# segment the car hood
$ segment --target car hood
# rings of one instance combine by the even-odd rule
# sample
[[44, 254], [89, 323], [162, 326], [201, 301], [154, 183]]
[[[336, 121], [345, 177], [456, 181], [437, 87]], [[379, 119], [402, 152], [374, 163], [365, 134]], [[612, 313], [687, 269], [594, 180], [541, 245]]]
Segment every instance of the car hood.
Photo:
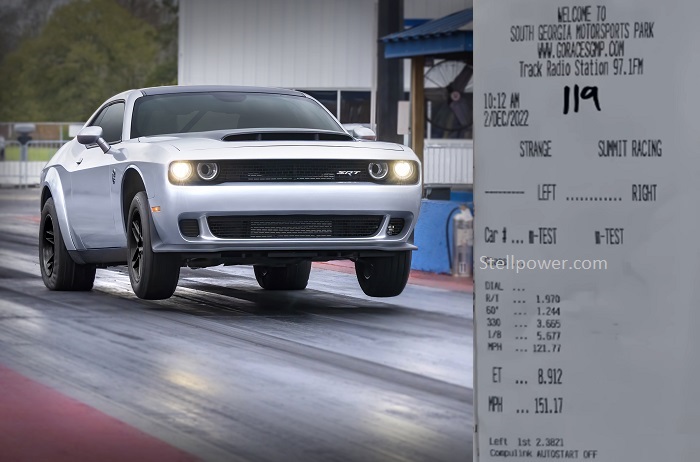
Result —
[[199, 149], [219, 149], [224, 147], [281, 146], [309, 146], [318, 145], [338, 147], [359, 147], [373, 149], [383, 149], [393, 151], [400, 151], [404, 149], [399, 145], [390, 143], [359, 141], [344, 132], [322, 130], [258, 128], [259, 129], [235, 130], [217, 130], [208, 132], [190, 133], [180, 133], [171, 135], [148, 136], [137, 139], [142, 143], [158, 143], [169, 144], [181, 151], [191, 151]]
[[287, 141], [283, 140], [277, 141], [224, 141], [207, 138], [194, 138], [190, 137], [186, 138], [167, 136], [168, 137], [147, 137], [139, 138], [139, 142], [167, 144], [172, 146], [181, 151], [186, 151], [229, 148], [243, 148], [277, 146], [314, 146], [333, 147], [352, 148], [373, 149], [399, 151], [403, 150], [402, 146], [392, 143], [381, 142], [359, 141]]
[[293, 140], [259, 141], [225, 141], [221, 140], [227, 133], [213, 132], [203, 134], [190, 134], [142, 137], [137, 140], [141, 143], [155, 144], [175, 148], [177, 157], [184, 159], [255, 158], [267, 157], [274, 158], [307, 158], [311, 157], [328, 158], [348, 157], [359, 158], [401, 158], [406, 159], [414, 157], [413, 152], [401, 145], [392, 143], [369, 141], [344, 141], [310, 140], [301, 141]]

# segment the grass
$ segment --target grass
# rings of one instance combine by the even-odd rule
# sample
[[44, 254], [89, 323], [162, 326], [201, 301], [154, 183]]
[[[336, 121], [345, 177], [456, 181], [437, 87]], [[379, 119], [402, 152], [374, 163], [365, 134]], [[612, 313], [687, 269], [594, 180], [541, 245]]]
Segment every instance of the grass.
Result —
[[[28, 161], [48, 161], [58, 149], [43, 147], [36, 147], [30, 146], [28, 149]], [[7, 146], [5, 152], [5, 160], [10, 161], [16, 161], [20, 160], [20, 146]]]

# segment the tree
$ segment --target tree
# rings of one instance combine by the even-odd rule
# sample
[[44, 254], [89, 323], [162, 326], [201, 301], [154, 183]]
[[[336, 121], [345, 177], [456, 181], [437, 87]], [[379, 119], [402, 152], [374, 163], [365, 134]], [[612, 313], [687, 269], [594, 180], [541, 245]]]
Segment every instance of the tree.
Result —
[[152, 69], [146, 82], [146, 86], [153, 86], [169, 84], [173, 85], [177, 84], [177, 76], [178, 16], [179, 4], [178, 0], [115, 0], [134, 16], [142, 19], [155, 28], [157, 32], [156, 39], [159, 49], [156, 65]]
[[143, 20], [134, 17], [114, 0], [75, 0], [56, 9], [38, 36], [24, 41], [16, 51], [8, 55], [0, 67], [0, 73], [5, 84], [0, 87], [0, 120], [67, 121], [84, 121], [107, 98], [119, 92], [160, 82], [149, 82], [159, 63], [159, 47], [156, 29]]
[[46, 22], [54, 7], [60, 2], [65, 3], [65, 0], [0, 0], [1, 5], [0, 10], [0, 44], [0, 61], [2, 61], [6, 55], [15, 49], [23, 39], [36, 36]]

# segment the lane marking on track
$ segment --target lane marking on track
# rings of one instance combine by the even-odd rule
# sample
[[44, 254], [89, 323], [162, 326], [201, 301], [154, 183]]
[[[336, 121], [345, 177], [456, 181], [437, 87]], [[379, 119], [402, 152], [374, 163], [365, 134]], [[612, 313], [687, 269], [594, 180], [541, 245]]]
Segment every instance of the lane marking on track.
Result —
[[[128, 460], [134, 462], [155, 460], [194, 461], [195, 457], [98, 410], [71, 398], [0, 365], [0, 381], [3, 385], [3, 392], [0, 396], [0, 439], [4, 460], [49, 460], [58, 462], [81, 460]], [[79, 433], [73, 430], [80, 427]]]
[[[70, 367], [58, 368], [57, 362], [44, 357], [32, 364], [16, 362], [14, 357], [3, 362], [19, 373], [39, 384], [46, 382], [43, 386], [48, 386], [70, 399], [77, 401], [109, 417], [119, 420], [134, 429], [159, 440], [162, 444], [167, 444], [188, 454], [198, 455], [204, 460], [215, 462], [242, 462], [246, 460], [235, 453], [198, 436], [191, 430], [183, 430], [155, 415], [151, 417], [130, 404], [123, 404], [107, 395], [103, 395], [93, 387], [75, 380], [72, 376]], [[110, 457], [98, 458], [75, 457], [67, 460], [114, 460]], [[25, 459], [28, 460], [55, 460], [50, 457]], [[65, 427], [67, 420], [62, 418], [61, 426]], [[118, 460], [140, 460], [136, 458], [122, 458]], [[171, 459], [151, 458], [145, 460], [169, 460]], [[5, 419], [9, 422], [17, 422], [12, 419]], [[15, 460], [25, 460], [23, 457]], [[80, 365], [74, 364], [74, 368]]]

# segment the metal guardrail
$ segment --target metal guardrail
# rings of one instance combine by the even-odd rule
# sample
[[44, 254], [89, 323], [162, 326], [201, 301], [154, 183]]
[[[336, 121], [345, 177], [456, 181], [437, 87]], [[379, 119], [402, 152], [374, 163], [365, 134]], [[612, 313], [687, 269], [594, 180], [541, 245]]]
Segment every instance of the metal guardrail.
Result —
[[39, 184], [41, 171], [47, 162], [53, 155], [66, 141], [55, 140], [45, 141], [30, 141], [27, 145], [27, 160], [21, 160], [21, 146], [19, 142], [13, 140], [5, 141], [5, 151], [0, 164], [0, 185], [7, 186], [7, 185], [24, 187]]

